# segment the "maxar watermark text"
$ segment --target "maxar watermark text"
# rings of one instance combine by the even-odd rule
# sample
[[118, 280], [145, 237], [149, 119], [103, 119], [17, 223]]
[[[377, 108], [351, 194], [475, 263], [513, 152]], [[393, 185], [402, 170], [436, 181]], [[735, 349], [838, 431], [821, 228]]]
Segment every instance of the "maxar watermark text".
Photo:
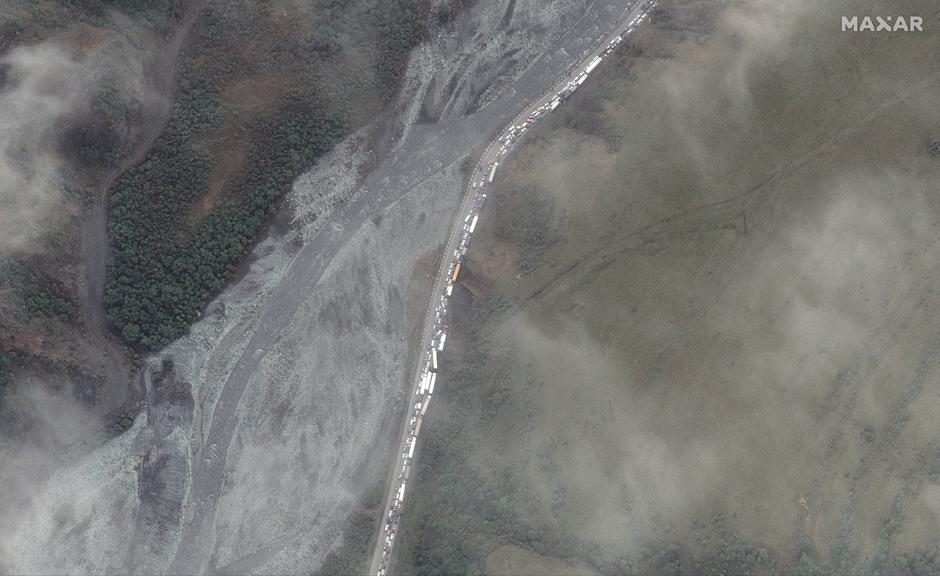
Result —
[[877, 16], [873, 17], [869, 16], [853, 16], [851, 17], [841, 16], [841, 27], [842, 31], [869, 32], [918, 32], [923, 31], [923, 18], [919, 16], [912, 16], [908, 17], [902, 16], [889, 16], [883, 17]]

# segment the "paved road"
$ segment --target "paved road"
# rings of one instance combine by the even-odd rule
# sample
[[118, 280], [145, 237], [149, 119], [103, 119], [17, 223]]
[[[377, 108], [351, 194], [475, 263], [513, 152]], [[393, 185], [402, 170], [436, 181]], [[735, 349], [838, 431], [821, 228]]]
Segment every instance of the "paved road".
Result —
[[452, 283], [454, 266], [460, 259], [469, 224], [474, 217], [482, 214], [479, 208], [480, 200], [485, 198], [494, 163], [498, 172], [499, 163], [525, 131], [528, 123], [550, 112], [555, 106], [560, 105], [558, 95], [576, 83], [591, 63], [604, 56], [614, 38], [626, 36], [641, 16], [648, 12], [651, 2], [641, 1], [634, 6], [612, 31], [597, 41], [595, 46], [550, 89], [530, 101], [520, 113], [501, 129], [489, 143], [475, 166], [450, 232], [435, 275], [429, 305], [425, 313], [412, 387], [398, 441], [400, 447], [390, 474], [383, 519], [380, 524], [368, 573], [384, 575], [387, 571], [407, 492], [407, 485], [416, 451], [412, 444], [416, 442], [422, 418], [429, 406], [433, 391], [428, 391], [428, 366], [433, 349], [441, 347], [441, 333], [446, 334], [446, 314], [447, 288]]
[[[303, 348], [319, 337], [334, 346], [313, 374], [298, 366], [306, 381], [329, 380], [322, 373], [329, 365], [349, 367], [361, 361], [357, 346], [335, 348], [337, 334], [350, 328], [328, 328], [322, 320], [336, 300], [318, 299], [328, 284], [337, 283], [347, 303], [358, 304], [360, 280], [343, 276], [360, 266], [381, 266], [369, 257], [360, 261], [361, 239], [377, 229], [374, 217], [395, 212], [397, 202], [409, 203], [425, 182], [439, 177], [444, 170], [456, 171], [467, 151], [488, 140], [517, 115], [527, 102], [537, 102], [559, 77], [568, 77], [573, 62], [583, 60], [590, 47], [590, 39], [608, 35], [634, 6], [633, 0], [596, 0], [584, 16], [569, 28], [570, 32], [537, 59], [493, 102], [469, 116], [439, 123], [411, 125], [393, 153], [374, 169], [325, 226], [307, 238], [284, 266], [285, 272], [243, 316], [233, 325], [208, 319], [168, 352], [188, 359], [187, 347], [211, 343], [190, 368], [197, 410], [189, 443], [182, 455], [167, 449], [168, 462], [180, 462], [181, 470], [170, 471], [188, 478], [180, 485], [170, 483], [145, 497], [150, 501], [184, 502], [170, 512], [158, 507], [140, 522], [141, 547], [153, 558], [152, 564], [140, 563], [142, 573], [224, 573], [236, 558], [239, 572], [291, 572], [288, 556], [319, 553], [320, 540], [337, 531], [330, 523], [345, 512], [321, 507], [310, 508], [317, 498], [305, 497], [293, 504], [295, 514], [311, 514], [288, 538], [274, 532], [247, 541], [227, 523], [234, 514], [232, 500], [223, 500], [240, 476], [252, 477], [251, 458], [244, 456], [235, 432], [249, 434], [237, 415], [247, 389], [256, 395], [258, 387], [274, 387], [266, 368], [274, 363], [288, 371], [302, 361]], [[350, 452], [365, 444], [375, 445], [369, 423], [347, 429], [344, 453], [323, 449], [318, 456], [322, 474], [317, 481], [325, 486], [349, 481], [350, 467], [358, 464]], [[371, 386], [387, 394], [399, 389], [402, 375], [395, 372], [384, 381], [377, 375], [362, 379], [356, 391], [364, 402]], [[311, 333], [305, 322], [302, 334], [292, 322], [298, 318], [314, 319], [323, 331]], [[330, 413], [322, 413], [318, 425], [345, 425]], [[294, 520], [265, 518], [270, 527]], [[238, 547], [245, 543], [246, 552], [233, 552], [220, 547]], [[376, 457], [385, 458], [385, 449], [376, 447]], [[416, 245], [408, 248], [416, 253], [426, 248]], [[399, 440], [388, 435], [389, 447]], [[355, 418], [355, 405], [347, 408]]]

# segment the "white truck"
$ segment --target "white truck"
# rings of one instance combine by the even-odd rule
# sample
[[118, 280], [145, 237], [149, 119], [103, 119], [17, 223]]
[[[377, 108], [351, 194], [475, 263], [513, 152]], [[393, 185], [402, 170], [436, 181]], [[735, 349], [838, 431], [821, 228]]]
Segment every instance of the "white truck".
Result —
[[585, 75], [589, 74], [595, 69], [597, 65], [599, 65], [602, 59], [598, 56], [591, 60], [584, 70]]

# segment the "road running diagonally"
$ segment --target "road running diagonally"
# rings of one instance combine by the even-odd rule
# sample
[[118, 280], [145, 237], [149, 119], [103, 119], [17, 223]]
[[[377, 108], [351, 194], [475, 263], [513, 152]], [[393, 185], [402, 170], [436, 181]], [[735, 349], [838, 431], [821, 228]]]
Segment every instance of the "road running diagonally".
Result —
[[634, 5], [612, 31], [596, 41], [592, 49], [548, 90], [532, 100], [490, 140], [473, 169], [437, 268], [429, 303], [424, 316], [415, 371], [403, 421], [397, 441], [400, 447], [390, 474], [383, 513], [370, 562], [369, 573], [383, 576], [387, 573], [404, 506], [407, 485], [411, 471], [422, 420], [427, 411], [437, 382], [438, 352], [443, 352], [447, 334], [447, 303], [453, 284], [459, 277], [459, 268], [487, 196], [486, 190], [498, 170], [499, 162], [510, 150], [515, 141], [539, 118], [555, 109], [583, 83], [603, 58], [618, 46], [645, 18], [653, 6], [653, 2], [641, 1]]

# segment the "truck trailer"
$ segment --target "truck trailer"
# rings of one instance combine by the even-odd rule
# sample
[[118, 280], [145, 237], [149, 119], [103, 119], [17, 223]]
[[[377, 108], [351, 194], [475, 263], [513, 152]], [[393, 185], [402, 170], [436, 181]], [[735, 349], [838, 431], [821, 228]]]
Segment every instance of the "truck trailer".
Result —
[[596, 56], [587, 66], [584, 71], [585, 74], [589, 74], [596, 66], [600, 64], [601, 58]]
[[498, 161], [497, 163], [494, 163], [491, 169], [488, 180], [491, 184], [493, 182], [498, 165]]

